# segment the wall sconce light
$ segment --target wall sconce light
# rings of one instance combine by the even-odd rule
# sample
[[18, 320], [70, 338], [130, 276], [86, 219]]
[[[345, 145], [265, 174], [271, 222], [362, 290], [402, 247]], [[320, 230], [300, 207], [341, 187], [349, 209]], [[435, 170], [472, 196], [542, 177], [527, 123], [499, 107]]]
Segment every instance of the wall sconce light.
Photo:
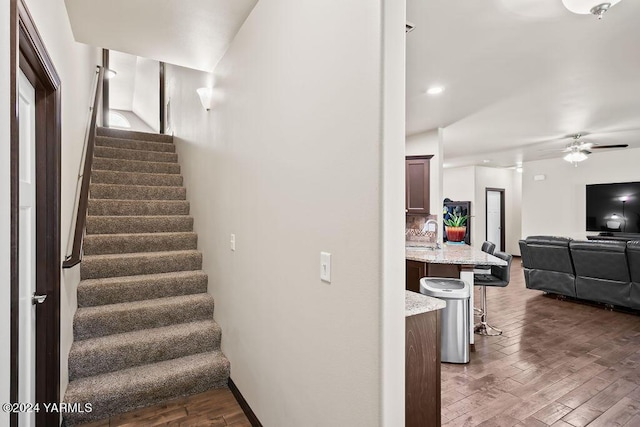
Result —
[[104, 78], [106, 79], [110, 79], [116, 76], [117, 74], [117, 72], [116, 71], [105, 67], [104, 70]]
[[212, 88], [204, 87], [197, 89], [197, 92], [199, 96], [202, 105], [204, 109], [208, 111], [211, 109], [212, 97], [212, 92], [213, 92]]

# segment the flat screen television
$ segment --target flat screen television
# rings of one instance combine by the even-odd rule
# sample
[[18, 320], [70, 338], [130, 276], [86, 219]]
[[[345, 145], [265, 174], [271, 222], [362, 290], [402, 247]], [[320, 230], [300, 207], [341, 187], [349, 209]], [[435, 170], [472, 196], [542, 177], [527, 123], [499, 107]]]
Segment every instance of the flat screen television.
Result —
[[628, 182], [626, 183], [596, 184], [586, 186], [586, 221], [587, 231], [593, 231], [611, 233], [640, 233], [640, 182]]

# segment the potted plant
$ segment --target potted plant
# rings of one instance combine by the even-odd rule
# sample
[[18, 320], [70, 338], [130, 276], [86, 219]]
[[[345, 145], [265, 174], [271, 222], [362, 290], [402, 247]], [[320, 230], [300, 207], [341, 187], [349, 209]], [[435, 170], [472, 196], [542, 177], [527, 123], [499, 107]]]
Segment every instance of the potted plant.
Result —
[[460, 212], [456, 211], [448, 212], [445, 209], [443, 221], [445, 225], [445, 229], [448, 241], [453, 242], [461, 242], [464, 240], [466, 232], [466, 222], [468, 218], [468, 215], [464, 215]]

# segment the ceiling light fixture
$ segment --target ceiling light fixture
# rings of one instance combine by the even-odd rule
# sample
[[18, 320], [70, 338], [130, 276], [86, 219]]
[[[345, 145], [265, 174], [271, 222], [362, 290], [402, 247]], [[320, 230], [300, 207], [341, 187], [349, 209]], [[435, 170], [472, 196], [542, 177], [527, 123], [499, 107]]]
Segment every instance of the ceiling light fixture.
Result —
[[567, 9], [572, 12], [578, 14], [592, 14], [598, 17], [598, 19], [602, 19], [603, 15], [613, 6], [620, 2], [620, 0], [604, 0], [606, 1], [598, 0], [562, 0], [562, 2]]
[[578, 162], [582, 162], [588, 158], [587, 154], [579, 150], [575, 146], [575, 150], [573, 147], [572, 149], [568, 154], [563, 157], [564, 160], [573, 164], [574, 164], [576, 167]]
[[445, 89], [443, 86], [433, 86], [429, 88], [428, 88], [426, 92], [429, 95], [437, 95], [443, 93]]

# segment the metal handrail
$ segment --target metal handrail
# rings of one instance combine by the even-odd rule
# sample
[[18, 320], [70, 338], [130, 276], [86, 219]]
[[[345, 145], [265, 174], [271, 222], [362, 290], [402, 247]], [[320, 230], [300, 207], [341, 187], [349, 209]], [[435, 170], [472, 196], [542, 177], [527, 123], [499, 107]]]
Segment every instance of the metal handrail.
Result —
[[86, 134], [84, 150], [84, 166], [77, 179], [82, 178], [79, 197], [76, 197], [78, 210], [75, 219], [75, 227], [73, 235], [73, 244], [70, 254], [66, 256], [62, 264], [62, 268], [70, 268], [80, 263], [82, 259], [82, 246], [85, 229], [88, 206], [89, 192], [92, 165], [97, 125], [97, 114], [102, 97], [104, 76], [105, 71], [104, 67], [98, 66], [97, 79], [91, 111], [91, 116], [88, 129]]

